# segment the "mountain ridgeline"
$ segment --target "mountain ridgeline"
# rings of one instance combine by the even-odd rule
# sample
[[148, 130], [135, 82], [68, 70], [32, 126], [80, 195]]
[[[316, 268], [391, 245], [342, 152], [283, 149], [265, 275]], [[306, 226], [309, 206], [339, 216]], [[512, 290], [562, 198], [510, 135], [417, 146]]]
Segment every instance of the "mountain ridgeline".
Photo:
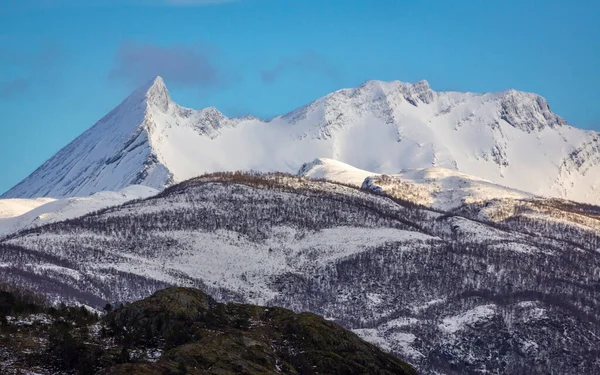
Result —
[[339, 90], [287, 114], [265, 121], [250, 116], [243, 118], [228, 118], [213, 107], [197, 110], [182, 107], [173, 102], [163, 80], [159, 77], [136, 91], [97, 123], [47, 161], [27, 178], [4, 194], [2, 198], [65, 197], [84, 196], [104, 190], [117, 191], [134, 183], [158, 189], [208, 172], [240, 170], [295, 172], [304, 161], [325, 157], [345, 162], [362, 169], [380, 173], [397, 173], [404, 169], [439, 167], [474, 175], [501, 185], [537, 194], [595, 204], [600, 203], [600, 134], [573, 128], [551, 111], [545, 99], [537, 95], [513, 90], [483, 94], [433, 91], [425, 81], [413, 83], [370, 81], [356, 88]]
[[[426, 175], [446, 190], [425, 190], [416, 174], [407, 182], [394, 175], [369, 177], [352, 169], [353, 176], [365, 177], [362, 189], [349, 179], [337, 182], [278, 173], [212, 173], [170, 186], [156, 196], [133, 201], [76, 218], [22, 231], [0, 241], [0, 259], [3, 280], [41, 292], [53, 300], [76, 301], [99, 307], [142, 298], [171, 285], [201, 288], [218, 300], [284, 307], [297, 312], [309, 311], [332, 320], [416, 367], [423, 374], [525, 373], [530, 374], [595, 374], [600, 366], [600, 223], [600, 207], [524, 194], [449, 170]], [[494, 193], [481, 200], [464, 200], [464, 189], [483, 190]], [[116, 327], [135, 320], [138, 315], [117, 315]], [[141, 332], [153, 332], [154, 322], [141, 319]], [[195, 355], [191, 346], [167, 361]], [[302, 169], [307, 174], [322, 162]], [[152, 366], [173, 366], [160, 360]], [[265, 310], [254, 318], [264, 322]], [[446, 194], [449, 185], [454, 193]]]

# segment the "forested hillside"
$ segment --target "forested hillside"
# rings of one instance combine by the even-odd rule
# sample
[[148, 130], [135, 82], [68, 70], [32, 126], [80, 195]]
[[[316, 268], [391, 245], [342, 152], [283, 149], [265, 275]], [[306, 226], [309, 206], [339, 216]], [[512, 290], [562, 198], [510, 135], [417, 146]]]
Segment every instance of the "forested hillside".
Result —
[[[309, 311], [333, 320], [414, 365], [423, 374], [511, 373], [594, 374], [600, 357], [600, 261], [597, 207], [552, 200], [525, 202], [504, 219], [492, 220], [478, 214], [483, 207], [467, 205], [447, 213], [395, 198], [336, 183], [312, 180], [281, 174], [218, 173], [199, 177], [168, 188], [157, 196], [97, 212], [83, 217], [21, 232], [0, 243], [0, 260], [4, 279], [37, 290], [54, 299], [83, 302], [95, 306], [143, 298], [164, 287], [175, 284], [202, 288], [219, 300], [287, 307], [297, 312]], [[573, 217], [568, 222], [552, 219], [558, 214]]]

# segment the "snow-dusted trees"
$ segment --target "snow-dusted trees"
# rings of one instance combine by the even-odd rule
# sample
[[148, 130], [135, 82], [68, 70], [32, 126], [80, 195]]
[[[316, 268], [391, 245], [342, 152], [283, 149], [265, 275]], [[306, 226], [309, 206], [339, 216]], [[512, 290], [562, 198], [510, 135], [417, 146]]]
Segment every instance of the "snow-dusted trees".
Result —
[[[598, 208], [555, 201], [516, 202], [499, 221], [490, 221], [477, 215], [485, 204], [465, 206], [451, 212], [437, 212], [409, 202], [325, 181], [312, 181], [281, 174], [218, 173], [194, 179], [169, 188], [156, 197], [20, 233], [0, 243], [1, 278], [33, 287], [55, 298], [77, 299], [97, 306], [140, 298], [170, 284], [197, 286], [221, 300], [269, 303], [321, 314], [382, 343], [400, 356], [416, 363], [425, 374], [434, 371], [468, 373], [483, 368], [501, 373], [532, 373], [548, 371], [589, 373], [597, 364], [600, 329], [600, 256], [598, 249]], [[328, 238], [324, 233], [338, 233], [336, 238]]]

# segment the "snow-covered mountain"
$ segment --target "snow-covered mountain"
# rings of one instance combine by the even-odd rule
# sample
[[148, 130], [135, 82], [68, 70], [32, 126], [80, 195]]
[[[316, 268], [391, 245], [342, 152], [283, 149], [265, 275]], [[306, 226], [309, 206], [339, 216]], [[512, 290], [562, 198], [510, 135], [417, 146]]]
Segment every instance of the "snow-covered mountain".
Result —
[[454, 170], [438, 167], [404, 170], [392, 175], [388, 175], [362, 170], [335, 160], [323, 158], [317, 158], [313, 162], [304, 164], [298, 172], [298, 176], [316, 179], [324, 179], [355, 186], [368, 190], [379, 192], [417, 204], [436, 209], [446, 211], [458, 208], [466, 204], [487, 203], [494, 200], [503, 199], [523, 200], [537, 198], [532, 194], [497, 184], [486, 180]]
[[[404, 170], [399, 173], [391, 175], [380, 174], [359, 169], [339, 161], [323, 158], [319, 158], [303, 165], [298, 172], [297, 176], [318, 180], [325, 180], [356, 187], [379, 194], [388, 196], [404, 202], [481, 221], [500, 223], [522, 220], [538, 220], [551, 221], [561, 226], [566, 233], [581, 229], [594, 233], [600, 233], [599, 208], [574, 209], [578, 204], [574, 202], [553, 198], [542, 197], [501, 185], [453, 170], [438, 167]], [[597, 214], [590, 214], [587, 210]]]
[[118, 190], [131, 184], [140, 184], [159, 189], [206, 172], [225, 170], [249, 170], [296, 172], [303, 161], [324, 157], [346, 162], [359, 168], [380, 173], [393, 174], [405, 169], [440, 167], [477, 176], [494, 183], [533, 193], [592, 203], [600, 203], [600, 134], [571, 127], [551, 111], [545, 99], [537, 95], [510, 90], [497, 93], [482, 94], [432, 91], [426, 81], [413, 83], [370, 81], [356, 88], [339, 90], [285, 115], [266, 121], [250, 117], [237, 119], [227, 118], [213, 107], [198, 111], [181, 107], [173, 102], [162, 79], [157, 78], [135, 92], [95, 125], [59, 152], [26, 179], [4, 194], [4, 198], [53, 197], [83, 196], [103, 190]]
[[53, 297], [97, 306], [144, 297], [161, 288], [174, 284], [200, 287], [223, 301], [239, 301], [288, 307], [298, 311], [310, 311], [332, 319], [416, 366], [422, 374], [596, 374], [600, 363], [598, 348], [600, 344], [600, 207], [550, 199], [510, 199], [523, 204], [500, 221], [479, 218], [477, 213], [491, 201], [468, 203], [451, 211], [431, 209], [379, 193], [338, 183], [280, 174], [219, 173], [196, 178], [170, 187], [150, 199], [133, 201], [76, 219], [36, 227], [0, 240], [0, 281], [27, 286]]
[[12, 208], [10, 214], [6, 208], [4, 217], [0, 217], [0, 238], [18, 231], [46, 224], [74, 218], [112, 206], [116, 206], [132, 200], [146, 198], [157, 194], [158, 190], [144, 186], [136, 185], [131, 185], [117, 192], [105, 191], [99, 192], [86, 197], [77, 197], [58, 199], [43, 198], [29, 199], [0, 199], [0, 207]]

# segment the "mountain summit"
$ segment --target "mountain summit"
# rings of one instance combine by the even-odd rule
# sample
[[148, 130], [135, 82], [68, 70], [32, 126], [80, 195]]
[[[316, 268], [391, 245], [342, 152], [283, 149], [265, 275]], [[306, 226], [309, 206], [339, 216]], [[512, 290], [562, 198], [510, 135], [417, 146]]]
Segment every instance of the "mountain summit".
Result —
[[60, 151], [23, 181], [4, 194], [4, 198], [52, 197], [56, 198], [87, 195], [104, 190], [119, 190], [131, 184], [139, 184], [159, 189], [206, 172], [243, 169], [294, 172], [305, 162], [320, 157], [335, 159], [369, 171], [390, 174], [406, 169], [440, 167], [474, 175], [499, 184], [533, 193], [600, 204], [600, 136], [597, 132], [581, 130], [567, 125], [566, 121], [552, 112], [546, 100], [539, 95], [512, 90], [485, 94], [433, 91], [425, 80], [416, 83], [369, 81], [355, 88], [339, 90], [282, 116], [266, 121], [250, 117], [239, 119], [227, 117], [213, 107], [197, 110], [182, 107], [172, 101], [162, 78], [158, 77], [136, 91], [95, 125]]
[[146, 90], [143, 86], [141, 89], [141, 92], [145, 92], [145, 96], [147, 103], [152, 105], [167, 113], [171, 100], [169, 92], [162, 78], [163, 77], [158, 76], [151, 82], [150, 86]]

